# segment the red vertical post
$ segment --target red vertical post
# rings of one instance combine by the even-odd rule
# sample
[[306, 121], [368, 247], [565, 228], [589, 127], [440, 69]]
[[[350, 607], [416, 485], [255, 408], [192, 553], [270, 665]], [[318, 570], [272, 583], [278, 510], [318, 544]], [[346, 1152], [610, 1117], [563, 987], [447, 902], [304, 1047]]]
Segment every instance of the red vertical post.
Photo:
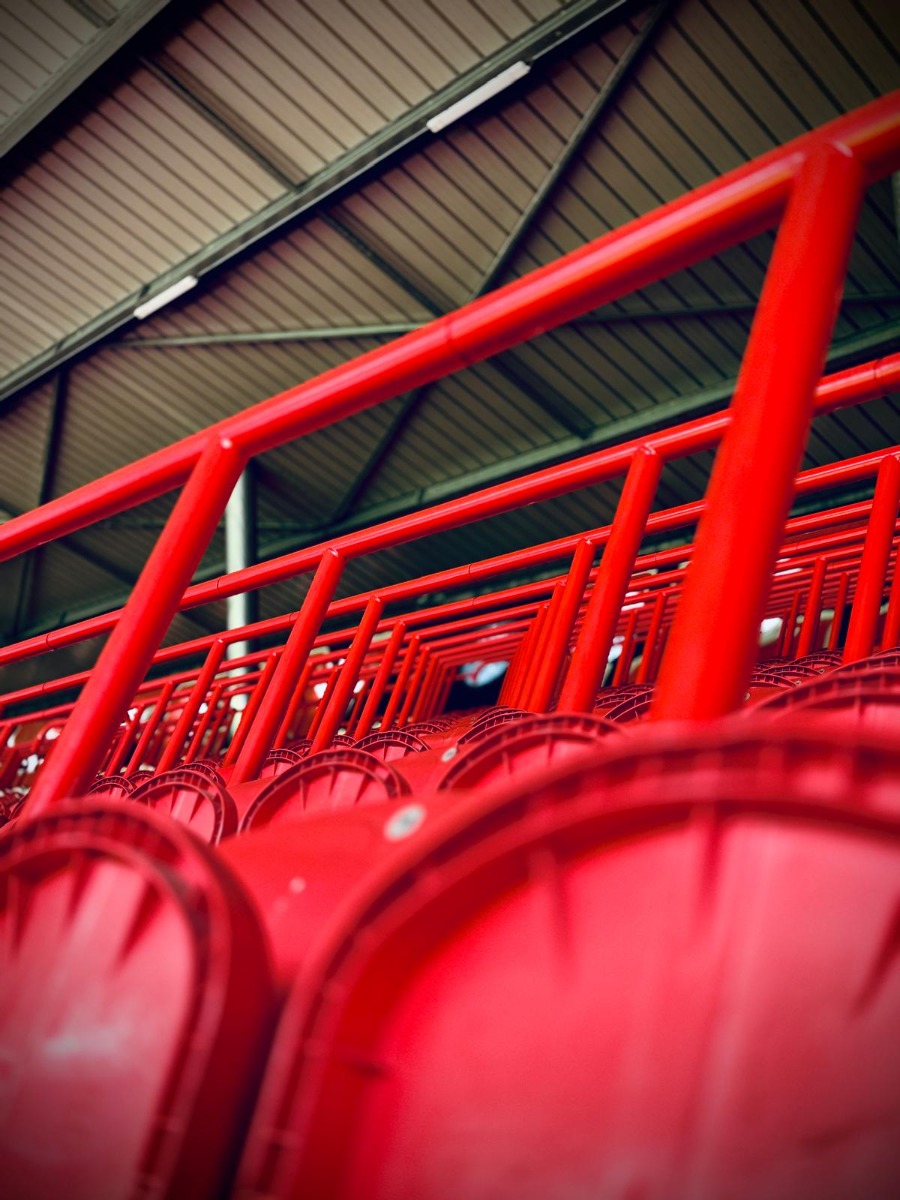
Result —
[[881, 650], [892, 649], [900, 645], [900, 547], [895, 553], [893, 579], [889, 595], [888, 610], [886, 616], [881, 645]]
[[355, 736], [354, 732], [359, 722], [372, 682], [372, 678], [363, 678], [362, 682], [362, 686], [355, 689], [354, 694], [355, 699], [347, 723], [347, 732], [349, 736]]
[[791, 604], [781, 632], [779, 651], [780, 657], [792, 657], [792, 652], [801, 598], [799, 589], [793, 593]]
[[651, 715], [658, 719], [700, 719], [721, 716], [740, 707], [756, 657], [759, 631], [813, 411], [814, 398], [838, 309], [865, 181], [859, 161], [845, 146], [821, 140], [808, 153], [795, 179], [770, 262], [730, 409], [731, 420], [719, 448], [707, 492], [707, 508], [699, 523], [692, 560], [662, 666]]
[[639, 610], [632, 610], [629, 614], [623, 639], [621, 652], [614, 670], [612, 682], [613, 686], [621, 686], [627, 682], [634, 649], [635, 631], [639, 614]]
[[834, 650], [838, 648], [849, 587], [850, 577], [849, 572], [844, 572], [839, 575], [838, 586], [834, 606], [834, 610], [831, 627], [826, 644], [827, 649]]
[[802, 657], [817, 649], [821, 606], [827, 568], [827, 560], [820, 555], [816, 560], [813, 571], [797, 649], [797, 658]]
[[548, 644], [553, 635], [553, 628], [558, 622], [563, 609], [565, 590], [565, 582], [561, 579], [553, 587], [550, 600], [535, 640], [535, 652], [531, 654], [527, 669], [527, 675], [523, 688], [521, 706], [531, 711], [536, 711], [533, 707], [537, 693], [537, 688]]
[[370, 732], [404, 638], [406, 633], [406, 624], [401, 620], [396, 623], [386, 646], [384, 654], [374, 679], [354, 735], [359, 739]]
[[144, 725], [142, 732], [126, 769], [128, 775], [139, 768], [159, 725], [162, 721], [175, 688], [174, 682], [170, 680], [164, 683], [157, 702], [148, 720]]
[[330, 670], [321, 696], [318, 700], [307, 734], [311, 741], [315, 741], [317, 733], [329, 704], [340, 674], [340, 665], [334, 665]]
[[331, 697], [312, 743], [311, 754], [328, 746], [337, 732], [352, 696], [366, 654], [383, 612], [384, 604], [379, 596], [375, 595], [370, 597], [355, 635], [341, 668]]
[[414, 723], [422, 718], [433, 688], [436, 677], [440, 669], [440, 662], [436, 657], [432, 657], [429, 661], [422, 683], [409, 715], [409, 723]]
[[548, 630], [539, 660], [538, 672], [529, 706], [536, 713], [546, 712], [552, 702], [560, 676], [564, 668], [569, 644], [593, 563], [595, 544], [590, 538], [580, 540], [576, 547], [565, 583], [561, 602]]
[[108, 776], [118, 774], [128, 754], [129, 748], [139, 728], [143, 713], [148, 707], [147, 703], [135, 703], [134, 712], [125, 724], [108, 760], [105, 765], [104, 772]]
[[273, 748], [282, 747], [287, 740], [294, 726], [298, 710], [303, 703], [309, 680], [315, 665], [315, 658], [311, 655], [302, 669], [301, 673], [274, 741]]
[[344, 565], [344, 557], [332, 547], [323, 552], [314, 577], [286, 644], [277, 669], [235, 766], [230, 782], [235, 785], [257, 777], [283, 719], [305, 663], [308, 658], [340, 579]]
[[219, 705], [225, 685], [223, 681], [214, 685], [210, 693], [210, 698], [207, 704], [207, 710], [202, 715], [184, 758], [185, 763], [190, 763], [200, 756], [200, 751], [209, 728], [219, 713]]
[[665, 613], [668, 597], [665, 592], [660, 592], [656, 597], [650, 623], [644, 645], [642, 658], [635, 676], [635, 683], [648, 683], [652, 681], [652, 667]]
[[420, 634], [412, 634], [405, 654], [380, 727], [384, 730], [390, 728], [404, 695], [404, 691], [418, 653], [421, 640]]
[[856, 661], [872, 654], [885, 581], [900, 503], [900, 458], [889, 454], [880, 463], [856, 588], [843, 658], [844, 664]]
[[264, 662], [240, 717], [239, 723], [224, 759], [224, 766], [230, 766], [237, 761], [253, 727], [254, 722], [275, 674], [282, 651], [278, 649], [269, 653]]
[[642, 447], [635, 452], [625, 480], [607, 542], [603, 552], [592, 593], [558, 704], [559, 711], [590, 712], [603, 679], [618, 619], [656, 493], [663, 462], [653, 449]]
[[541, 605], [536, 612], [530, 628], [526, 636], [527, 640], [521, 647], [522, 652], [517, 675], [508, 703], [513, 707], [523, 708], [529, 699], [532, 677], [532, 667], [545, 626], [550, 606], [548, 602]]
[[36, 816], [64, 797], [82, 794], [91, 782], [113, 736], [141, 682], [215, 530], [236, 481], [244, 465], [245, 457], [227, 437], [211, 439], [181, 492], [161, 534], [51, 754], [33, 788], [24, 809], [28, 816]]
[[158, 764], [158, 772], [171, 769], [177, 762], [203, 701], [209, 693], [224, 656], [226, 645], [224, 639], [217, 639], [210, 648], [203, 666], [187, 699]]
[[396, 721], [397, 727], [402, 728], [407, 722], [411, 709], [418, 699], [424, 675], [431, 659], [431, 652], [427, 646], [423, 646], [413, 673], [406, 691], [405, 697]]

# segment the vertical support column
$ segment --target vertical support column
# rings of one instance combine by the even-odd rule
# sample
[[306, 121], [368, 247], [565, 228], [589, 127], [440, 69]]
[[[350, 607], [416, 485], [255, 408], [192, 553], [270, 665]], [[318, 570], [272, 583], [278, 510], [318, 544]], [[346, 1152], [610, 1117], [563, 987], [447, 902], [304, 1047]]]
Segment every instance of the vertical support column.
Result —
[[520, 649], [520, 659], [517, 676], [508, 702], [514, 708], [523, 708], [529, 699], [533, 677], [532, 672], [538, 646], [545, 627], [550, 608], [550, 602], [546, 602], [538, 608]]
[[257, 777], [266, 755], [273, 745], [274, 736], [282, 721], [303, 667], [308, 658], [340, 579], [345, 561], [343, 555], [329, 547], [323, 554], [302, 607], [299, 612], [268, 690], [236, 763], [230, 782], [235, 785]]
[[412, 634], [384, 715], [381, 725], [381, 729], [385, 730], [390, 728], [401, 702], [407, 682], [419, 649], [421, 638], [419, 634]]
[[885, 581], [900, 503], [900, 458], [889, 454], [882, 461], [879, 468], [859, 572], [843, 658], [843, 663], [851, 663], [872, 654]]
[[148, 720], [145, 724], [136, 746], [126, 769], [126, 773], [130, 774], [138, 769], [141, 765], [142, 760], [149, 748], [157, 729], [164, 718], [168, 706], [175, 688], [174, 682], [170, 680], [163, 685], [157, 702]]
[[797, 649], [797, 658], [803, 657], [817, 648], [822, 595], [824, 587], [828, 561], [821, 555], [816, 560], [813, 571]]
[[850, 577], [849, 572], [842, 572], [838, 580], [838, 587], [834, 605], [834, 610], [831, 627], [826, 644], [826, 649], [833, 650], [838, 649], [849, 587]]
[[216, 639], [210, 648], [203, 666], [187, 699], [158, 764], [158, 772], [171, 769], [177, 762], [204, 699], [209, 693], [224, 656], [226, 645], [223, 639]]
[[890, 593], [881, 646], [882, 651], [892, 649], [900, 645], [900, 548], [897, 548], [894, 559], [894, 574]]
[[385, 652], [375, 677], [354, 734], [358, 740], [370, 732], [376, 716], [380, 702], [386, 688], [405, 635], [407, 627], [405, 622], [401, 620], [396, 623], [386, 646]]
[[570, 641], [592, 567], [595, 550], [595, 542], [588, 538], [578, 542], [566, 580], [561, 603], [549, 629], [539, 662], [538, 672], [529, 707], [536, 713], [546, 712], [552, 702], [559, 679], [564, 667]]
[[[226, 572], [231, 573], [253, 565], [256, 555], [256, 527], [254, 485], [251, 469], [248, 465], [239, 476], [225, 509], [225, 552]], [[256, 615], [255, 592], [227, 596], [226, 600], [227, 628], [231, 630], [242, 628], [254, 621]], [[251, 653], [250, 642], [239, 641], [229, 644], [227, 658], [239, 658]]]
[[707, 491], [707, 508], [699, 523], [694, 552], [662, 665], [651, 715], [657, 719], [703, 719], [723, 715], [740, 707], [754, 663], [760, 627], [812, 415], [815, 389], [819, 381], [838, 308], [864, 186], [861, 165], [845, 146], [821, 141], [810, 150], [797, 175], [778, 234], [730, 409], [731, 419], [719, 449]]
[[214, 685], [211, 691], [206, 711], [202, 715], [184, 758], [185, 763], [189, 763], [200, 757], [200, 752], [205, 738], [219, 713], [219, 706], [225, 686], [224, 681]]
[[289, 702], [283, 719], [276, 734], [273, 748], [283, 746], [287, 740], [294, 726], [298, 710], [303, 703], [309, 680], [315, 666], [315, 658], [311, 655], [302, 669], [293, 694]]
[[407, 688], [405, 697], [396, 721], [397, 727], [402, 728], [407, 722], [413, 706], [418, 700], [425, 672], [431, 660], [431, 651], [427, 646], [423, 646], [409, 684]]
[[366, 654], [383, 612], [384, 603], [378, 595], [370, 597], [354, 638], [340, 671], [329, 702], [312, 743], [310, 752], [314, 753], [328, 746], [337, 732], [352, 695]]
[[603, 679], [618, 619], [656, 493], [662, 468], [662, 460], [654, 450], [642, 446], [634, 454], [619, 500], [607, 543], [603, 553], [594, 586], [558, 705], [559, 711], [590, 712]]
[[635, 682], [642, 684], [652, 682], [652, 669], [666, 608], [668, 597], [665, 592], [660, 592], [655, 599], [653, 612], [645, 641], [642, 658], [635, 677]]
[[637, 622], [639, 615], [639, 610], [632, 610], [629, 615], [623, 638], [622, 647], [613, 675], [612, 684], [618, 687], [628, 682], [628, 676], [634, 651], [635, 633]]
[[787, 614], [781, 634], [779, 646], [779, 656], [784, 657], [791, 657], [801, 598], [800, 591], [796, 590], [793, 595], [790, 607]]
[[52, 752], [39, 775], [24, 809], [28, 816], [36, 816], [66, 796], [82, 794], [90, 784], [112, 738], [144, 676], [217, 525], [228, 498], [244, 464], [244, 456], [229, 438], [215, 438], [208, 444], [185, 485], [162, 532]]
[[242, 708], [240, 720], [224, 759], [223, 766], [231, 766], [237, 761], [253, 727], [254, 722], [275, 674], [282, 651], [278, 649], [270, 652], [264, 661], [256, 682], [253, 686], [248, 698]]

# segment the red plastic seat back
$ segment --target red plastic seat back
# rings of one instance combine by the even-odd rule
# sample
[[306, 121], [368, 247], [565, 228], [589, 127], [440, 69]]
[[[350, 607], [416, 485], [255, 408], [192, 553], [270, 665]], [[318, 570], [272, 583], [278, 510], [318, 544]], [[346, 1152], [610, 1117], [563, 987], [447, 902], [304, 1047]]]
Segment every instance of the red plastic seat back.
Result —
[[892, 1199], [900, 1193], [900, 977], [895, 962], [900, 841], [896, 785], [900, 756], [894, 748], [767, 728], [712, 738], [635, 737], [634, 751], [586, 757], [565, 772], [453, 810], [456, 825], [413, 845], [388, 884], [361, 896], [308, 960], [281, 1026], [239, 1178], [248, 1193], [277, 1198], [530, 1200], [638, 1196], [643, 1200]]
[[18, 826], [0, 842], [0, 1193], [16, 1200], [87, 1200], [144, 1195], [217, 1197], [226, 1182], [271, 1028], [275, 990], [261, 930], [239, 885], [210, 852], [177, 824], [134, 804], [79, 800]]

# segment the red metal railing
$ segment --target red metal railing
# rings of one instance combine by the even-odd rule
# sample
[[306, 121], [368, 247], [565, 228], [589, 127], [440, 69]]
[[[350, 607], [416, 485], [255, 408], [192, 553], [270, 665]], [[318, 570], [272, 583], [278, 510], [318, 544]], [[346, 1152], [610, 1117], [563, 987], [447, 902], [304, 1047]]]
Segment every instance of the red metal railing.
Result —
[[[586, 459], [483, 494], [465, 509], [471, 519], [514, 507], [530, 492], [537, 498], [628, 471], [628, 504], [620, 504], [601, 567], [607, 586], [596, 590], [587, 628], [608, 634], [611, 610], [618, 610], [651, 505], [658, 463], [721, 442], [697, 536], [697, 544], [661, 667], [654, 713], [661, 717], [703, 718], [727, 712], [740, 702], [749, 672], [835, 315], [862, 194], [868, 185], [900, 167], [900, 98], [896, 93], [814, 132], [407, 336], [6, 524], [0, 531], [0, 558], [7, 558], [181, 486], [180, 497], [125, 608], [108, 620], [113, 630], [30, 796], [29, 811], [35, 814], [66, 794], [79, 794], [91, 782], [177, 608], [209, 596], [209, 585], [187, 588], [242, 467], [250, 457], [499, 352], [781, 223], [729, 414], [634, 443]], [[237, 780], [253, 777], [284, 719], [286, 705], [321, 625], [346, 557], [419, 536], [456, 519], [455, 502], [314, 551], [315, 584], [279, 660], [234, 764]], [[600, 668], [583, 655], [568, 698], [582, 702]], [[847, 387], [876, 395], [898, 364], [889, 361]], [[877, 576], [885, 544], [884, 532], [860, 568], [864, 581]], [[211, 594], [246, 590], [246, 573], [237, 573]]]

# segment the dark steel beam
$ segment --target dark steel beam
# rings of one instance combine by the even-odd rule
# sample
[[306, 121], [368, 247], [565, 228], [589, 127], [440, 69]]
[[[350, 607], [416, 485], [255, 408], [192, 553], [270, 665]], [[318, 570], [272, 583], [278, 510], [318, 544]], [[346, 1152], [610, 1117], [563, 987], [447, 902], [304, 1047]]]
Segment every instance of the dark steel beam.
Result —
[[0, 137], [0, 156], [4, 156], [69, 99], [73, 92], [77, 90], [169, 4], [170, 0], [131, 0], [106, 20], [87, 6], [79, 4], [74, 5], [95, 24], [96, 32], [22, 105], [4, 125]]
[[256, 250], [288, 225], [312, 213], [433, 138], [426, 122], [513, 64], [524, 59], [533, 66], [572, 51], [580, 43], [641, 6], [633, 0], [574, 0], [493, 54], [335, 160], [311, 178], [297, 184], [256, 213], [138, 290], [127, 296], [9, 374], [0, 384], [0, 402], [13, 396], [131, 324], [135, 307], [148, 295], [156, 294], [189, 274], [199, 277], [201, 286], [221, 268]]
[[[673, 0], [662, 0], [634, 39], [577, 123], [558, 156], [502, 244], [469, 301], [485, 294], [496, 285], [523, 240], [559, 186], [582, 147], [585, 140], [595, 129], [604, 113], [608, 110], [654, 35]], [[364, 468], [344, 497], [334, 515], [334, 520], [341, 521], [353, 510], [390, 455], [392, 446], [408, 427], [420, 410], [430, 391], [426, 386], [408, 396], [393, 422], [379, 441]], [[589, 435], [590, 426], [579, 411], [561, 399], [542, 395], [538, 382], [521, 375], [521, 367], [511, 369], [508, 356], [502, 365], [495, 360], [492, 365], [506, 371], [508, 378], [569, 433], [581, 437]]]
[[[158, 348], [200, 347], [220, 345], [316, 341], [353, 340], [398, 336], [419, 329], [425, 322], [396, 322], [379, 324], [284, 330], [247, 331], [177, 335], [142, 338], [122, 338], [110, 344], [113, 349], [140, 350]], [[703, 318], [707, 317], [752, 315], [756, 306], [754, 300], [730, 303], [650, 310], [639, 312], [599, 312], [591, 316], [576, 319], [571, 325], [601, 327], [606, 325]], [[854, 307], [888, 304], [900, 304], [900, 290], [842, 297], [842, 305]]]

